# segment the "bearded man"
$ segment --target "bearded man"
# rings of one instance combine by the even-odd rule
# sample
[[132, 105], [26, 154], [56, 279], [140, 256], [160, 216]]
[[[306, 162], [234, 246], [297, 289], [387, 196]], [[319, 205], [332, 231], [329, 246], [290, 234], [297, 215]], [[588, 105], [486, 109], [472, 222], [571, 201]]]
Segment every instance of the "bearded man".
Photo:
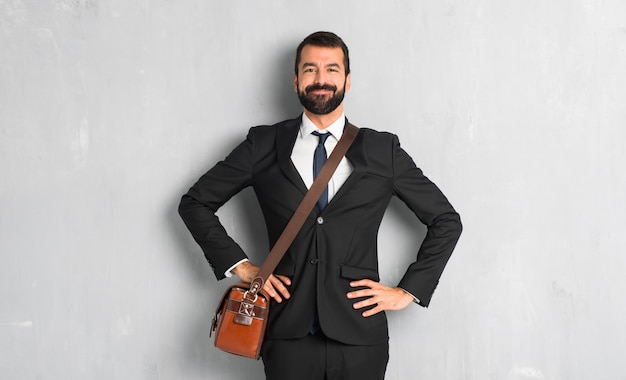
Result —
[[[333, 175], [324, 193], [264, 288], [273, 299], [262, 355], [266, 378], [276, 380], [383, 379], [388, 361], [388, 329], [385, 311], [402, 309], [413, 303], [427, 307], [440, 277], [461, 233], [460, 217], [436, 185], [426, 178], [410, 157], [400, 146], [398, 136], [361, 127], [355, 140]], [[341, 137], [347, 120], [344, 114], [343, 100], [351, 85], [349, 52], [342, 39], [330, 32], [316, 32], [305, 38], [296, 49], [294, 88], [305, 110], [299, 117], [272, 125], [251, 128], [246, 139], [198, 180], [182, 198], [179, 213], [219, 279], [236, 275], [243, 281], [252, 282], [259, 269], [228, 235], [215, 214], [219, 207], [244, 188], [252, 186], [263, 212], [270, 244], [274, 244], [314, 180], [314, 157], [321, 152], [328, 157]], [[428, 229], [426, 236], [400, 282], [394, 287], [379, 283], [377, 235], [384, 212], [393, 196], [398, 197]]]

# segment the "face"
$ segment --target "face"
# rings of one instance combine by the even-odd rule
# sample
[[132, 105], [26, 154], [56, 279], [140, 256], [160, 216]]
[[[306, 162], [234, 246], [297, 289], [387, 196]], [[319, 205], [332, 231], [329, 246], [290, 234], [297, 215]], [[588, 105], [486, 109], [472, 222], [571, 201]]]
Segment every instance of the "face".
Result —
[[302, 104], [306, 110], [314, 114], [323, 115], [331, 113], [341, 105], [345, 94], [350, 88], [350, 74], [345, 74], [343, 49], [339, 48], [332, 48], [307, 45], [301, 51], [298, 73], [294, 77], [294, 87]]

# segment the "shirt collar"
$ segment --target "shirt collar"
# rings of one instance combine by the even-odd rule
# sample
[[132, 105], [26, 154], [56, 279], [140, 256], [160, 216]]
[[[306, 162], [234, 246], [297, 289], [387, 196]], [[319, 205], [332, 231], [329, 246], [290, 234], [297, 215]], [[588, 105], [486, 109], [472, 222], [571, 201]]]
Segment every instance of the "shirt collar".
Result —
[[330, 132], [334, 138], [338, 139], [342, 136], [345, 125], [345, 115], [343, 112], [340, 117], [324, 130], [319, 130], [311, 120], [303, 112], [302, 117], [302, 122], [300, 128], [301, 138], [308, 135], [315, 131], [318, 131], [322, 133], [326, 132]]

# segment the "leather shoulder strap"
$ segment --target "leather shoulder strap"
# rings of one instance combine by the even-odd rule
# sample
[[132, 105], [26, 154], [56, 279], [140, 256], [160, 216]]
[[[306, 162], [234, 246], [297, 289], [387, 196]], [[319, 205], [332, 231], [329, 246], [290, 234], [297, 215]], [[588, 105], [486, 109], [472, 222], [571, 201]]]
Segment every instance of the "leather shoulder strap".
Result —
[[341, 160], [345, 155], [358, 133], [358, 128], [346, 121], [346, 124], [342, 136], [303, 199], [294, 213], [260, 269], [256, 277], [251, 284], [250, 293], [252, 295], [256, 294], [263, 286], [267, 279], [273, 272], [280, 261], [300, 230], [305, 221], [310, 214]]

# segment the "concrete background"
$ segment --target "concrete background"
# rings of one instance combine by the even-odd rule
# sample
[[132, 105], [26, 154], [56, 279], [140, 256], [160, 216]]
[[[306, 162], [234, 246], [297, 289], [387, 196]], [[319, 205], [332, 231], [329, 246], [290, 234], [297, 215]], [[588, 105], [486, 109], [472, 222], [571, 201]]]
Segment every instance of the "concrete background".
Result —
[[[176, 213], [177, 200], [202, 173], [230, 151], [252, 125], [271, 123], [297, 115], [301, 110], [291, 87], [293, 52], [303, 37], [316, 30], [332, 30], [342, 36], [352, 50], [352, 90], [347, 97], [346, 113], [356, 125], [394, 132], [425, 173], [441, 187], [463, 217], [465, 231], [428, 310], [416, 306], [390, 314], [391, 356], [387, 379], [500, 379], [625, 380], [626, 202], [626, 2], [619, 0], [320, 1], [309, 3], [290, 1], [41, 0], [0, 0], [0, 379], [240, 379], [260, 376], [262, 363], [229, 356], [213, 348], [207, 334], [214, 306], [228, 281], [218, 283]], [[385, 219], [380, 239], [384, 283], [395, 283], [411, 260], [424, 231], [399, 202], [393, 202]], [[259, 211], [251, 191], [243, 192], [219, 212], [229, 231], [254, 258], [268, 249]]]

